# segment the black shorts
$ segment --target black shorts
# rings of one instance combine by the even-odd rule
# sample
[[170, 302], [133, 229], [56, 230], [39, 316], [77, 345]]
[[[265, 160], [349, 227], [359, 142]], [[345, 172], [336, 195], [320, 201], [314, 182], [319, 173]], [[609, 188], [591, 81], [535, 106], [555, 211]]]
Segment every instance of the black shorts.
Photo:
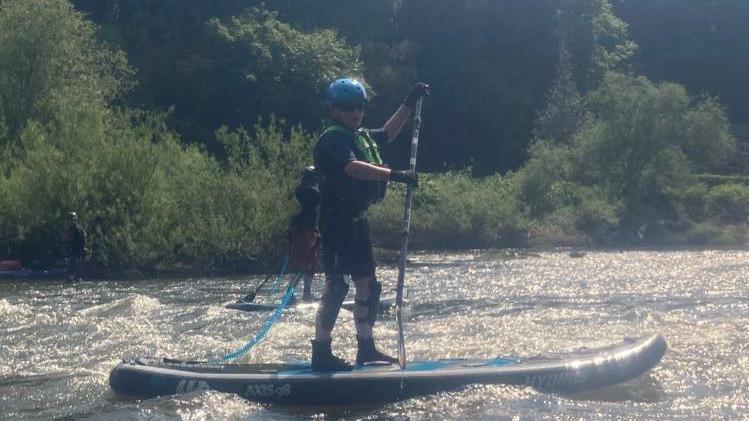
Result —
[[375, 276], [375, 265], [370, 238], [368, 221], [364, 218], [340, 218], [323, 225], [322, 240], [323, 257], [326, 276], [347, 274], [356, 279]]

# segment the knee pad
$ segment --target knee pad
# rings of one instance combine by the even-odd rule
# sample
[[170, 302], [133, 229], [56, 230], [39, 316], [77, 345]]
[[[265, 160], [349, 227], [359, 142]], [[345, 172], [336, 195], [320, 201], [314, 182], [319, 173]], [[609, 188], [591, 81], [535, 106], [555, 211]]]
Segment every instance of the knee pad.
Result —
[[357, 321], [366, 322], [371, 326], [373, 326], [377, 317], [380, 298], [382, 290], [382, 285], [375, 277], [371, 277], [369, 285], [370, 293], [367, 300], [355, 300], [356, 304], [366, 307], [368, 311], [366, 316], [362, 317], [356, 317]]
[[342, 304], [348, 292], [349, 286], [345, 281], [342, 275], [334, 275], [326, 277], [326, 284], [320, 302], [321, 307], [319, 311], [320, 319], [323, 328], [329, 331], [333, 329], [334, 325], [339, 313]]

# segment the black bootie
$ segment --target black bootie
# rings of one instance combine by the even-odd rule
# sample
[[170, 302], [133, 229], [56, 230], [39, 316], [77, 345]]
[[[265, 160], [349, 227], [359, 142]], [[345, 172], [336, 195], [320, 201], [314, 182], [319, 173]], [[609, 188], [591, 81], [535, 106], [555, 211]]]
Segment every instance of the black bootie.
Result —
[[337, 357], [332, 354], [331, 345], [331, 339], [317, 341], [312, 339], [312, 351], [311, 368], [315, 371], [345, 371], [353, 369], [352, 365], [347, 362], [343, 359]]
[[398, 359], [387, 355], [377, 350], [375, 346], [373, 337], [366, 338], [361, 338], [357, 336], [358, 350], [357, 352], [356, 365], [363, 365], [370, 362], [377, 362], [398, 363]]

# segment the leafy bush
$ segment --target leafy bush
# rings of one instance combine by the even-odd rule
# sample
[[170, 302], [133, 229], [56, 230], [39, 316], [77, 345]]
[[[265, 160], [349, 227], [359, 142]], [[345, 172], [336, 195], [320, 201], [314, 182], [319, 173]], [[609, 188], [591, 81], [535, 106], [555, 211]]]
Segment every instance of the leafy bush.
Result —
[[[497, 175], [480, 179], [473, 179], [467, 171], [423, 176], [414, 199], [414, 209], [412, 217], [412, 245], [417, 248], [442, 249], [492, 247], [522, 244], [526, 237], [528, 223], [522, 212], [517, 181], [512, 174], [504, 177]], [[394, 185], [383, 204], [374, 206], [370, 211], [373, 234], [383, 246], [396, 247], [399, 243], [403, 210], [402, 187]]]
[[703, 222], [690, 227], [685, 233], [683, 241], [689, 244], [698, 245], [728, 245], [743, 244], [746, 234], [746, 229], [734, 226], [721, 226], [711, 222]]
[[735, 140], [729, 131], [729, 123], [724, 109], [716, 99], [706, 96], [684, 114], [684, 139], [682, 143], [682, 150], [690, 159], [695, 170], [719, 169], [736, 150]]
[[182, 146], [177, 135], [166, 127], [167, 115], [114, 109], [109, 102], [127, 85], [127, 69], [121, 54], [95, 41], [93, 26], [63, 0], [45, 0], [38, 2], [11, 1], [0, 4], [0, 22], [5, 22], [0, 39], [0, 71], [22, 79], [4, 78], [0, 83], [3, 100], [16, 98], [12, 95], [24, 79], [33, 80], [29, 103], [1, 104], [3, 151], [0, 176], [0, 252], [22, 259], [26, 263], [37, 261], [50, 265], [64, 254], [64, 216], [69, 210], [77, 210], [90, 235], [93, 262], [104, 267], [148, 269], [186, 264], [204, 268], [250, 267], [278, 254], [285, 245], [286, 220], [293, 207], [290, 194], [300, 169], [309, 163], [312, 136], [296, 128], [287, 129], [284, 123], [271, 118], [266, 124], [258, 123], [251, 136], [241, 127], [234, 132], [222, 128], [217, 135], [226, 145], [226, 159], [221, 163], [198, 148]]
[[698, 174], [696, 177], [698, 181], [699, 181], [709, 187], [714, 187], [718, 185], [730, 183], [740, 184], [745, 186], [749, 186], [749, 176], [735, 175], [728, 175], [706, 174]]
[[[562, 232], [567, 232], [571, 224], [575, 229], [601, 241], [609, 241], [614, 233], [628, 237], [642, 226], [660, 227], [664, 233], [672, 228], [680, 229], [683, 217], [700, 218], [699, 191], [689, 188], [695, 183], [692, 170], [716, 165], [733, 145], [723, 111], [710, 97], [694, 102], [680, 85], [669, 83], [654, 84], [645, 78], [608, 73], [601, 86], [586, 96], [587, 106], [593, 116], [580, 127], [569, 145], [546, 141], [536, 142], [530, 149], [530, 159], [522, 171], [521, 196], [531, 216], [542, 219], [548, 230], [549, 221], [556, 221]], [[561, 218], [573, 218], [562, 223]]]
[[744, 186], [739, 184], [729, 183], [712, 188], [707, 196], [707, 212], [710, 219], [721, 222], [732, 223], [745, 223], [749, 214], [749, 187]]
[[531, 216], [540, 217], [568, 204], [569, 203], [566, 186], [561, 183], [571, 179], [572, 169], [573, 164], [569, 148], [564, 145], [554, 145], [549, 142], [535, 142], [530, 151], [531, 157], [520, 173], [521, 186], [520, 190], [521, 198]]
[[37, 259], [52, 261], [61, 257], [63, 248], [63, 220], [67, 210], [77, 210], [90, 233], [95, 262], [108, 267], [149, 268], [185, 264], [206, 268], [229, 268], [237, 265], [245, 267], [279, 254], [285, 244], [284, 235], [287, 217], [293, 209], [290, 197], [299, 170], [306, 162], [300, 157], [309, 156], [311, 136], [295, 129], [288, 138], [283, 135], [285, 128], [279, 123], [256, 128], [257, 135], [234, 134], [252, 155], [246, 160], [226, 170], [214, 159], [194, 147], [183, 147], [172, 133], [161, 131], [164, 126], [154, 122], [164, 117], [150, 116], [132, 126], [130, 115], [112, 116], [104, 137], [77, 139], [77, 143], [62, 139], [62, 131], [33, 124], [23, 133], [28, 148], [25, 159], [17, 164], [6, 178], [0, 178], [0, 188], [7, 200], [0, 202], [0, 230], [10, 252], [27, 261]]
[[682, 129], [684, 116], [689, 109], [689, 98], [682, 86], [668, 83], [656, 85], [642, 77], [633, 77], [617, 74], [608, 74], [602, 86], [589, 94], [589, 104], [597, 120], [592, 127], [582, 131], [576, 140], [576, 161], [579, 172], [578, 180], [585, 183], [593, 183], [605, 189], [610, 198], [622, 198], [625, 213], [623, 219], [627, 225], [636, 226], [646, 221], [665, 217], [672, 218], [674, 211], [673, 192], [682, 187], [689, 177], [689, 167], [681, 148], [684, 137]]
[[577, 231], [584, 233], [596, 243], [611, 243], [613, 240], [620, 223], [619, 216], [620, 208], [616, 202], [612, 203], [598, 192], [592, 189], [584, 188], [580, 193], [580, 204], [575, 208], [574, 219], [574, 225]]
[[559, 190], [564, 190], [564, 201], [560, 201], [553, 211], [538, 219], [534, 224], [533, 232], [535, 237], [534, 241], [540, 244], [553, 243], [577, 244], [594, 242], [599, 244], [612, 242], [619, 228], [619, 214], [621, 210], [619, 202], [610, 202], [600, 190], [567, 182], [559, 182], [555, 184]]
[[706, 185], [701, 183], [695, 183], [682, 190], [680, 193], [680, 200], [688, 218], [694, 221], [701, 222], [705, 220], [706, 214], [706, 198], [708, 193], [708, 189]]

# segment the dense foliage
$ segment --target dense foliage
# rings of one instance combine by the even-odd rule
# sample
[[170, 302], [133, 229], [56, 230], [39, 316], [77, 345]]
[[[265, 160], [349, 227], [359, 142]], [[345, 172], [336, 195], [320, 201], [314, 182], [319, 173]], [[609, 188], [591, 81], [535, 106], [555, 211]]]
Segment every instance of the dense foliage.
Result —
[[[65, 213], [70, 210], [78, 210], [90, 234], [93, 261], [106, 267], [134, 267], [151, 268], [186, 263], [207, 267], [258, 266], [257, 260], [280, 252], [286, 219], [293, 207], [289, 193], [299, 168], [306, 164], [312, 142], [308, 135], [274, 120], [252, 131], [221, 129], [216, 133], [227, 158], [221, 162], [194, 146], [185, 147], [165, 123], [166, 115], [117, 109], [109, 105], [129, 74], [120, 53], [95, 40], [93, 26], [63, 0], [47, 0], [33, 4], [21, 1], [1, 3], [0, 21], [17, 23], [4, 25], [0, 55], [12, 57], [1, 61], [2, 73], [24, 81], [36, 78], [41, 81], [26, 88], [27, 109], [4, 114], [5, 126], [18, 129], [5, 131], [11, 154], [2, 161], [5, 169], [0, 182], [0, 234], [3, 255], [8, 254], [28, 262], [50, 263], [62, 256]], [[22, 45], [24, 49], [15, 48], [25, 39], [35, 40]], [[122, 66], [114, 72], [101, 66]], [[6, 80], [6, 84], [17, 86], [19, 82]]]
[[[419, 189], [415, 193], [411, 228], [412, 232], [411, 244], [418, 248], [433, 248], [454, 249], [521, 246], [526, 244], [529, 221], [522, 209], [516, 177], [495, 175], [477, 179], [465, 171], [429, 175], [421, 178]], [[398, 248], [401, 240], [403, 209], [403, 188], [394, 185], [384, 203], [370, 209], [373, 234], [378, 240], [378, 244], [385, 247]]]
[[[634, 46], [626, 38], [626, 24], [614, 16], [607, 0], [534, 0], [492, 1], [380, 0], [355, 3], [341, 0], [304, 0], [302, 8], [299, 1], [221, 0], [210, 2], [171, 0], [74, 0], [75, 4], [102, 25], [102, 37], [121, 46], [139, 72], [139, 87], [130, 101], [162, 109], [174, 107], [172, 126], [188, 140], [202, 142], [215, 154], [214, 130], [221, 126], [253, 125], [258, 118], [276, 114], [311, 131], [318, 130], [321, 116], [320, 97], [332, 74], [363, 75], [379, 94], [369, 113], [375, 123], [387, 117], [407, 89], [417, 78], [432, 83], [435, 94], [428, 105], [429, 122], [424, 131], [432, 146], [422, 152], [422, 168], [432, 170], [471, 165], [476, 173], [486, 174], [516, 168], [523, 163], [535, 112], [542, 104], [553, 71], [561, 38], [565, 40], [574, 62], [577, 82], [585, 88], [595, 85], [605, 71], [620, 66], [630, 57]], [[392, 162], [404, 165], [408, 151], [407, 144], [391, 147]]]
[[[570, 224], [563, 231], [584, 232], [599, 242], [625, 238], [654, 239], [662, 240], [668, 233], [688, 231], [688, 223], [705, 219], [705, 212], [694, 212], [695, 189], [701, 185], [694, 173], [717, 165], [736, 149], [720, 106], [711, 98], [698, 99], [690, 98], [682, 86], [671, 83], [655, 84], [644, 78], [608, 72], [600, 86], [586, 96], [587, 117], [567, 143], [556, 139], [537, 139], [531, 149], [531, 157], [521, 173], [524, 178], [521, 189], [522, 200], [531, 215], [558, 229], [562, 220]], [[731, 190], [733, 199], [724, 201], [721, 209], [731, 208], [734, 203], [740, 203], [743, 186], [733, 185], [737, 190]], [[717, 207], [706, 213], [711, 218], [725, 221]], [[709, 197], [725, 187], [720, 186], [710, 191]], [[746, 222], [739, 217], [732, 222]], [[706, 190], [696, 196], [705, 197]]]
[[[667, 1], [529, 0], [374, 0], [356, 3], [337, 0], [251, 0], [5, 0], [0, 3], [0, 255], [46, 265], [63, 257], [65, 213], [77, 210], [90, 234], [92, 264], [107, 268], [173, 268], [182, 265], [226, 270], [255, 268], [275, 259], [285, 247], [285, 226], [296, 205], [291, 195], [300, 169], [311, 162], [311, 151], [324, 114], [320, 99], [328, 82], [341, 74], [363, 78], [374, 96], [365, 125], [378, 126], [388, 117], [412, 83], [420, 79], [432, 84], [432, 95], [425, 105], [419, 168], [430, 171], [416, 193], [413, 229], [415, 247], [440, 248], [515, 246], [542, 242], [742, 242], [749, 211], [749, 182], [729, 173], [725, 162], [736, 153], [727, 115], [740, 122], [744, 105], [739, 74], [748, 66], [739, 40], [725, 38], [746, 28], [737, 22], [749, 8], [735, 1], [689, 2], [689, 7], [676, 9], [672, 37], [657, 37], [650, 20], [667, 15]], [[375, 242], [386, 247], [398, 245], [402, 208], [401, 189], [394, 187], [384, 203], [371, 209]], [[385, 148], [386, 159], [394, 168], [406, 165], [409, 144], [401, 140]], [[692, 47], [698, 43], [702, 49], [729, 79], [717, 77]], [[705, 31], [681, 37], [686, 23], [697, 20]], [[722, 56], [711, 46], [730, 41], [737, 53]], [[696, 64], [679, 67], [680, 59]], [[664, 81], [670, 77], [687, 85]]]

